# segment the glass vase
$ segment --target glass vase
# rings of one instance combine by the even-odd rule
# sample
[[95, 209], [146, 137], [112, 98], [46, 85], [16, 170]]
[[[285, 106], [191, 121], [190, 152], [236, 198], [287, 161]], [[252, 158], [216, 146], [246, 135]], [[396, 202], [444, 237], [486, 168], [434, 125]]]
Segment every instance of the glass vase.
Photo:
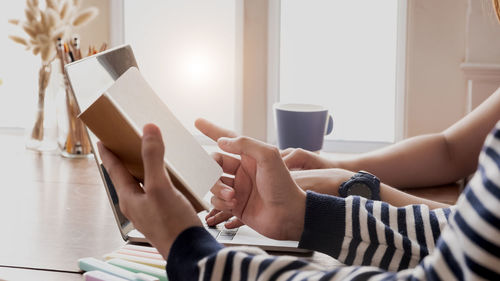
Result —
[[51, 63], [42, 63], [39, 73], [38, 90], [38, 97], [34, 121], [32, 127], [27, 127], [26, 138], [26, 148], [36, 151], [42, 152], [47, 151], [54, 151], [58, 148], [57, 141], [57, 132], [56, 109], [55, 97], [57, 88], [53, 82], [51, 85], [52, 75], [53, 75]]

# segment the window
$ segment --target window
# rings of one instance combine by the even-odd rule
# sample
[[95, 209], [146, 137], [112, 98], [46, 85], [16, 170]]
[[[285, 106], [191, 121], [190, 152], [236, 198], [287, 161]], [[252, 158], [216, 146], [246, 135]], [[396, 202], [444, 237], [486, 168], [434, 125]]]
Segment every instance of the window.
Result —
[[[329, 108], [334, 118], [334, 132], [326, 138], [325, 149], [330, 150], [339, 150], [337, 146], [350, 146], [349, 150], [366, 150], [379, 144], [394, 142], [397, 136], [399, 118], [396, 104], [402, 102], [396, 98], [403, 95], [400, 83], [404, 78], [401, 65], [404, 61], [404, 45], [398, 45], [398, 39], [404, 42], [403, 24], [405, 8], [404, 1], [336, 0], [312, 0], [308, 1], [294, 0], [281, 1], [280, 16], [279, 101], [289, 103], [307, 103], [320, 104]], [[358, 144], [355, 148], [351, 144]]]
[[176, 1], [154, 0], [146, 4], [142, 1], [123, 1], [124, 42], [132, 46], [142, 73], [173, 112], [187, 128], [195, 132], [193, 124], [196, 117], [205, 117], [225, 127], [235, 129], [236, 79], [235, 75], [236, 39], [236, 1], [216, 0], [209, 1], [201, 0], [190, 0]]
[[[194, 132], [193, 121], [201, 115], [223, 126], [236, 130], [242, 118], [250, 118], [241, 115], [242, 106], [260, 116], [267, 114], [267, 124], [257, 124], [252, 120], [243, 120], [243, 128], [264, 128], [267, 132], [267, 139], [273, 143], [274, 128], [271, 109], [273, 101], [322, 104], [330, 108], [335, 122], [334, 133], [326, 138], [325, 150], [356, 151], [370, 150], [398, 140], [402, 137], [405, 57], [406, 0], [395, 1], [343, 0], [302, 0], [234, 1], [217, 0], [209, 1], [197, 0], [175, 1], [156, 0], [147, 2], [115, 0], [111, 3], [120, 3], [121, 11], [112, 8], [116, 21], [115, 27], [111, 35], [123, 34], [116, 42], [132, 44], [142, 72], [154, 88], [185, 126]], [[268, 52], [256, 52], [255, 61], [268, 61], [268, 79], [268, 109], [241, 103], [241, 80], [246, 78], [241, 74], [242, 36], [248, 39], [263, 37], [247, 37], [242, 32], [241, 22], [245, 22], [242, 16], [252, 14], [251, 19], [261, 18], [269, 11]], [[255, 93], [243, 92], [244, 99]], [[263, 32], [258, 27], [250, 32]], [[263, 98], [257, 93], [257, 99]]]

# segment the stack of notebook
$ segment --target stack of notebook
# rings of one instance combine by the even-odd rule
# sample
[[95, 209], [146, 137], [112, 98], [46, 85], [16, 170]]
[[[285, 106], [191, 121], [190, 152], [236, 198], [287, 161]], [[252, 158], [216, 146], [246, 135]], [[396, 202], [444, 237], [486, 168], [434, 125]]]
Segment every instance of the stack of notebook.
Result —
[[127, 244], [121, 248], [111, 253], [104, 256], [104, 261], [93, 258], [83, 258], [78, 261], [80, 269], [87, 272], [84, 275], [86, 281], [122, 281], [126, 280], [147, 281], [168, 281], [165, 270], [166, 262], [156, 249], [152, 247]]

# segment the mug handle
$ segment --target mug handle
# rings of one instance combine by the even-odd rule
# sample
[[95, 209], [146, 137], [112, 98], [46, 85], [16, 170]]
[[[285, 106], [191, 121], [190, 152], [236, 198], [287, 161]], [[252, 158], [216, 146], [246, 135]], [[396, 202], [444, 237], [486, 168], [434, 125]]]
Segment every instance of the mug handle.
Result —
[[325, 133], [325, 135], [328, 135], [332, 133], [333, 129], [333, 125], [334, 125], [332, 116], [330, 114], [328, 117], [327, 129]]

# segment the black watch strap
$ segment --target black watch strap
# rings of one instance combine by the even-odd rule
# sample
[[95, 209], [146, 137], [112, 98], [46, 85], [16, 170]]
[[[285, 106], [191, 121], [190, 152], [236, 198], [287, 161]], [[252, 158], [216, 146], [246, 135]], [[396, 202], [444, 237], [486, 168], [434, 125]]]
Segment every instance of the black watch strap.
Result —
[[365, 171], [359, 171], [355, 175], [345, 182], [340, 185], [339, 190], [339, 195], [344, 198], [345, 198], [351, 195], [357, 195], [365, 197], [370, 197], [366, 199], [376, 200], [380, 200], [380, 180], [374, 175]]

